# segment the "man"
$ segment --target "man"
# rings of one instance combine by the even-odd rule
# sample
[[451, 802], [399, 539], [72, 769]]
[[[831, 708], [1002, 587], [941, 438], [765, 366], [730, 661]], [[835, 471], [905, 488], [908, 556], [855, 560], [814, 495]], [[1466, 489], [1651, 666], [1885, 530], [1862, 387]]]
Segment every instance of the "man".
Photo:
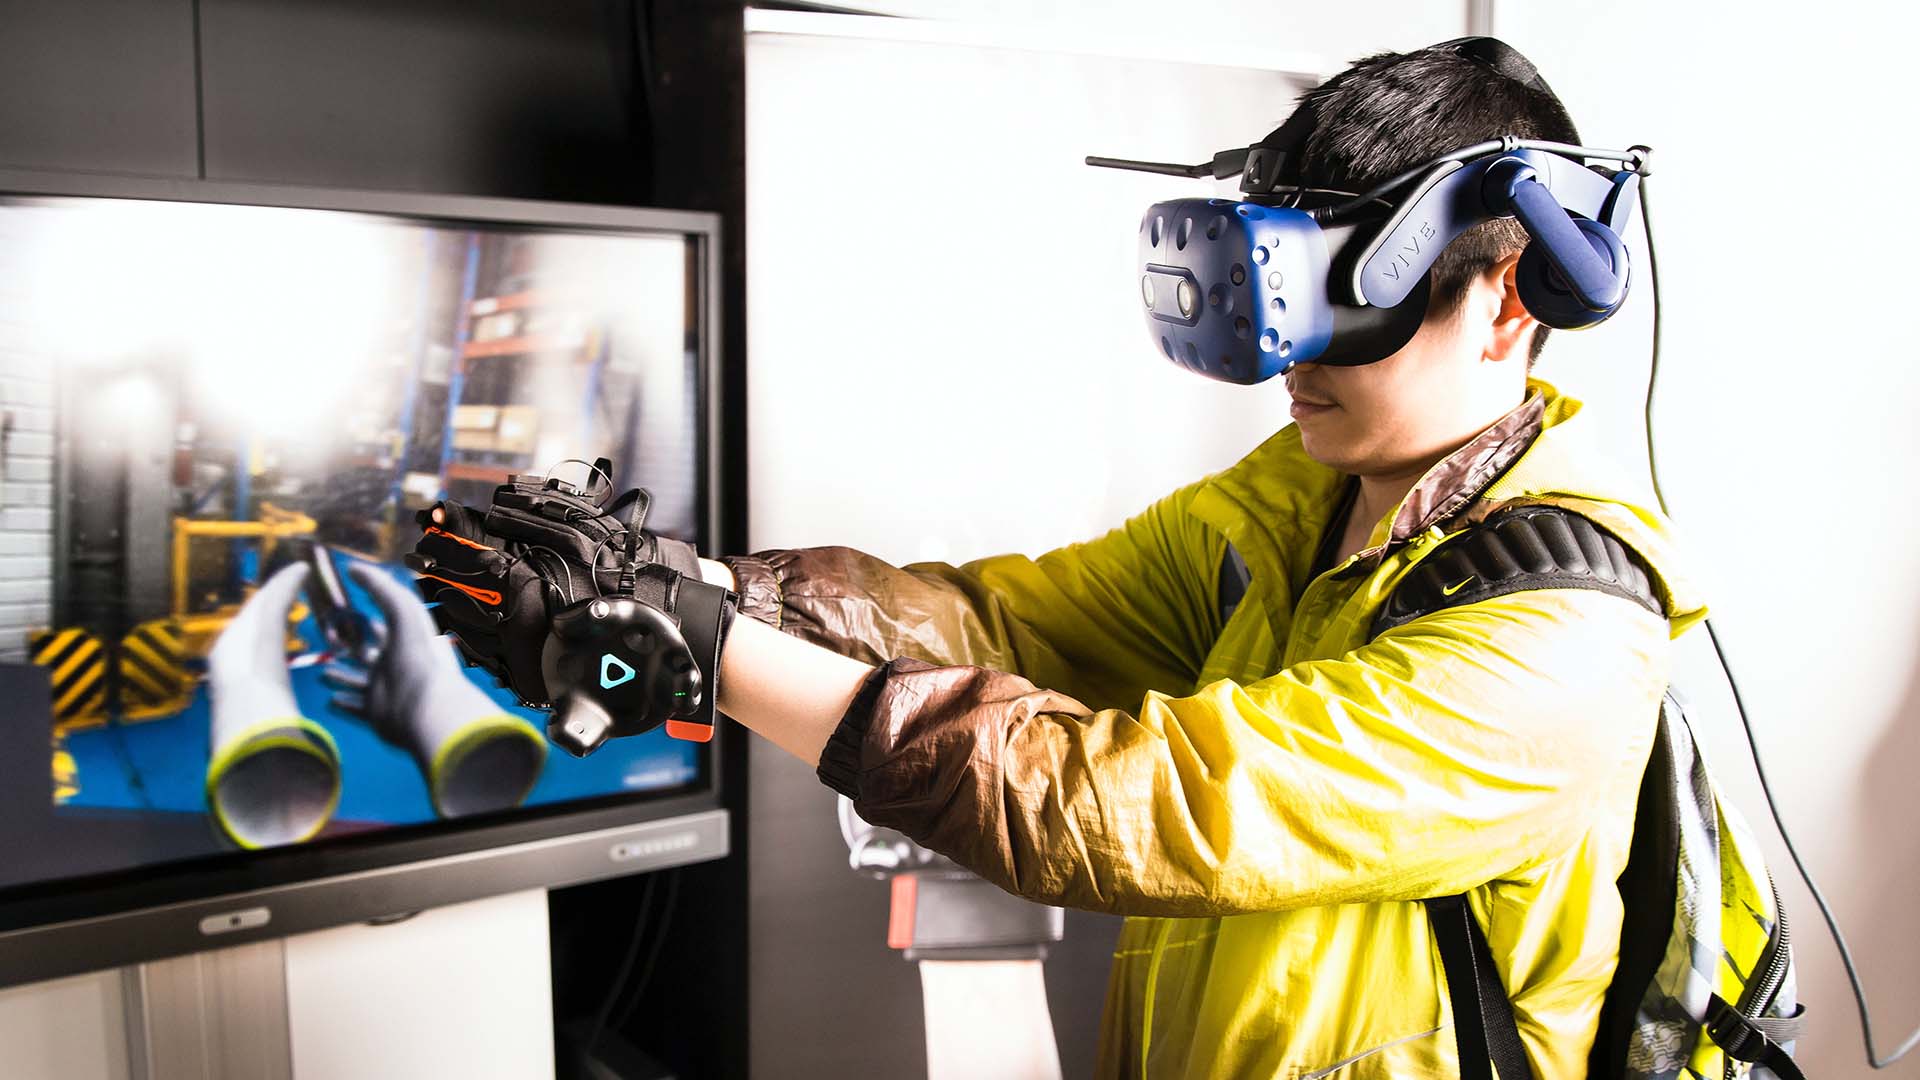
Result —
[[[1128, 914], [1107, 997], [1102, 1076], [1410, 1078], [1458, 1075], [1451, 1011], [1422, 899], [1465, 892], [1486, 935], [1537, 1076], [1583, 1076], [1606, 986], [1616, 964], [1621, 911], [1614, 883], [1627, 859], [1638, 788], [1668, 670], [1668, 636], [1704, 613], [1673, 565], [1662, 519], [1580, 445], [1579, 404], [1527, 376], [1545, 334], [1515, 296], [1515, 265], [1525, 234], [1508, 220], [1474, 228], [1441, 257], [1424, 325], [1398, 354], [1364, 367], [1297, 366], [1287, 375], [1294, 421], [1237, 465], [1178, 490], [1104, 537], [1044, 555], [895, 568], [846, 548], [767, 552], [702, 568], [742, 595], [717, 682], [721, 710], [810, 763], [873, 824], [896, 828], [1010, 891], [1039, 901]], [[1312, 185], [1355, 192], [1441, 154], [1498, 135], [1579, 142], [1558, 101], [1450, 48], [1368, 57], [1309, 93], [1318, 116], [1304, 166]], [[1592, 589], [1523, 591], [1434, 613], [1372, 637], [1373, 618], [1399, 581], [1440, 539], [1529, 501], [1565, 506], [1622, 540], [1651, 571], [1665, 614]], [[1251, 573], [1243, 597], [1234, 595], [1231, 550]]]

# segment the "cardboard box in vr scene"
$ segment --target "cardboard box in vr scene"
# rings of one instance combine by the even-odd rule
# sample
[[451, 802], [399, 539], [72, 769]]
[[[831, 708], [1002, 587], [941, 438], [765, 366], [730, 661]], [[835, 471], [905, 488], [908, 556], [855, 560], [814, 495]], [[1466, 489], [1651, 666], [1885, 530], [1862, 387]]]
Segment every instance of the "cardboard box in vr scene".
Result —
[[476, 319], [470, 336], [472, 341], [478, 343], [515, 337], [520, 331], [521, 317], [520, 312], [508, 311], [488, 314]]
[[504, 453], [528, 454], [534, 452], [540, 429], [540, 413], [536, 406], [507, 406], [500, 408], [494, 449]]
[[453, 444], [456, 449], [469, 450], [495, 450], [498, 440], [496, 431], [502, 410], [498, 406], [482, 405], [462, 405], [455, 408], [453, 419]]

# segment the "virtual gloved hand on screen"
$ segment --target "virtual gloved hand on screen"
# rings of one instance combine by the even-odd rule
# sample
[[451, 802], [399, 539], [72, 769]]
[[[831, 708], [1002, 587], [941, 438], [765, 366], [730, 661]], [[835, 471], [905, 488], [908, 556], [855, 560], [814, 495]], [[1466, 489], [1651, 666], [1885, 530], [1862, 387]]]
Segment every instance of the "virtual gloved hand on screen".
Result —
[[520, 717], [510, 715], [465, 676], [430, 612], [407, 586], [380, 568], [354, 563], [347, 573], [377, 605], [385, 621], [374, 625], [373, 640], [363, 654], [338, 660], [324, 671], [323, 679], [336, 689], [333, 705], [365, 719], [384, 740], [411, 753], [421, 767], [436, 812], [445, 817], [513, 808], [521, 804], [538, 781], [547, 749], [541, 734]]
[[301, 713], [286, 664], [289, 618], [309, 577], [309, 566], [294, 563], [273, 574], [232, 617], [209, 653], [207, 683], [211, 706], [206, 789], [209, 813], [223, 834], [241, 848], [254, 849], [304, 842], [319, 834], [334, 814], [341, 792], [340, 753], [331, 734], [319, 723]]
[[[513, 690], [526, 705], [557, 708], [548, 734], [575, 755], [588, 753], [607, 737], [639, 733], [665, 722], [674, 736], [703, 741], [711, 735], [712, 689], [720, 646], [734, 606], [733, 594], [701, 581], [696, 551], [687, 544], [644, 531], [648, 494], [640, 488], [606, 503], [589, 492], [548, 477], [518, 476], [496, 490], [493, 504], [484, 511], [445, 501], [418, 513], [423, 535], [407, 559], [440, 627], [456, 636], [463, 653]], [[602, 458], [593, 471], [604, 477], [611, 464]]]

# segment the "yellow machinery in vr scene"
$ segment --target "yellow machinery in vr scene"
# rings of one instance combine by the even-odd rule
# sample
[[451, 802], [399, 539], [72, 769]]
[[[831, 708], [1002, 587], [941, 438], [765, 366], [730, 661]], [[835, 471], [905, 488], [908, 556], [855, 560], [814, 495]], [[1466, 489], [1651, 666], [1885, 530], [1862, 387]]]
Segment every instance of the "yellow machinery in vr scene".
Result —
[[[198, 520], [178, 516], [174, 518], [171, 557], [172, 602], [171, 617], [177, 627], [187, 655], [204, 660], [218, 636], [241, 610], [244, 600], [199, 612], [193, 611], [191, 559], [194, 541], [217, 539], [256, 539], [260, 542], [259, 565], [271, 565], [275, 549], [282, 541], [315, 536], [318, 523], [306, 514], [262, 502], [258, 521]], [[298, 622], [308, 614], [305, 606], [297, 603], [288, 615], [290, 625]], [[302, 647], [297, 638], [289, 637], [290, 652]], [[248, 584], [248, 596], [263, 583], [257, 580]]]
[[[171, 601], [169, 615], [139, 623], [111, 645], [85, 626], [69, 626], [42, 630], [28, 636], [31, 662], [49, 669], [52, 684], [54, 724], [62, 732], [87, 729], [103, 725], [116, 705], [121, 720], [138, 721], [175, 715], [192, 696], [195, 676], [190, 665], [205, 659], [214, 641], [239, 612], [244, 601], [195, 611], [192, 556], [196, 540], [251, 539], [261, 542], [260, 564], [268, 563], [276, 545], [287, 540], [312, 536], [317, 527], [313, 517], [262, 503], [259, 521], [174, 519], [171, 552]], [[289, 611], [289, 628], [307, 616], [304, 604]], [[289, 631], [288, 650], [297, 651], [305, 646]], [[249, 597], [261, 583], [255, 580], [245, 586]]]

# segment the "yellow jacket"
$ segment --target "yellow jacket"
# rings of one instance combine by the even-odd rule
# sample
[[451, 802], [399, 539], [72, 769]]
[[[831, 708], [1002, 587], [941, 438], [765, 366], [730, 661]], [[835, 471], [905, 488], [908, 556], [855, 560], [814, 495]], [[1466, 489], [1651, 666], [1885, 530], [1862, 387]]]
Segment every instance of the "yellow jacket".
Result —
[[[1450, 1007], [1421, 899], [1467, 891], [1513, 1003], [1524, 1042], [1542, 1079], [1581, 1076], [1617, 953], [1621, 910], [1614, 882], [1627, 859], [1638, 788], [1669, 666], [1668, 638], [1705, 615], [1701, 602], [1677, 575], [1665, 525], [1580, 442], [1579, 404], [1536, 381], [1525, 404], [1434, 468], [1374, 530], [1367, 549], [1309, 581], [1311, 563], [1350, 480], [1308, 459], [1290, 426], [1232, 468], [1175, 492], [1104, 537], [1042, 555], [893, 568], [842, 547], [775, 552], [733, 561], [748, 613], [885, 667], [866, 687], [822, 756], [821, 776], [852, 794], [867, 821], [898, 829], [1009, 890], [1038, 901], [1128, 914], [1108, 991], [1100, 1075], [1119, 1077], [1271, 1077], [1377, 1080], [1457, 1076]], [[1669, 617], [1591, 589], [1521, 592], [1429, 615], [1368, 640], [1373, 616], [1399, 580], [1445, 536], [1501, 507], [1529, 501], [1567, 505], [1617, 535], [1652, 568]], [[1229, 541], [1252, 571], [1245, 598], [1222, 625], [1219, 570]]]

